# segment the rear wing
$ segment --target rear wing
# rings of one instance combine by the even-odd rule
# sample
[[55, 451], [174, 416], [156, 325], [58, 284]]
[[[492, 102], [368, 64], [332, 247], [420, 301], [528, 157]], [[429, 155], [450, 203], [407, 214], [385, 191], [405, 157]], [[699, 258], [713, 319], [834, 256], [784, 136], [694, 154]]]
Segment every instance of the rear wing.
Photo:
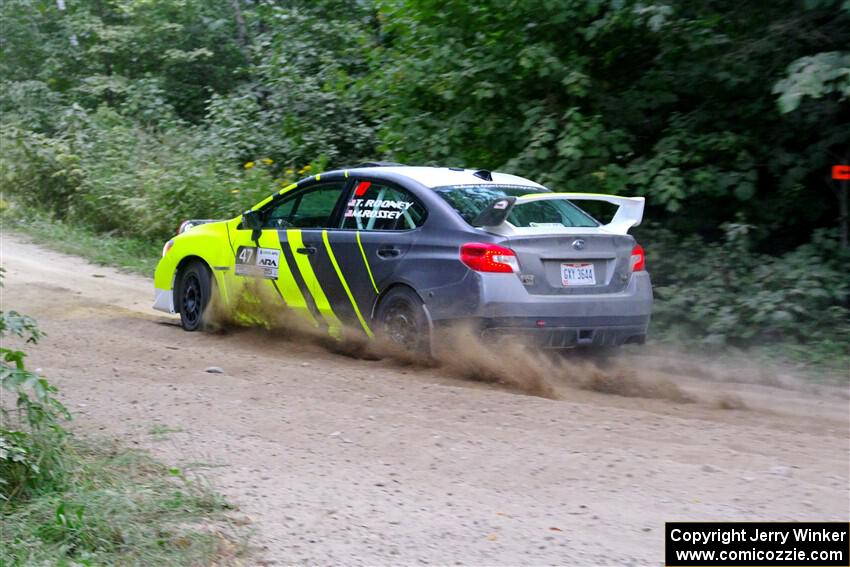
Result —
[[[598, 227], [598, 230], [616, 234], [627, 234], [629, 229], [640, 224], [642, 220], [645, 202], [645, 197], [622, 197], [602, 194], [584, 193], [533, 193], [514, 198], [508, 197], [497, 199], [481, 212], [473, 221], [472, 225], [493, 228], [497, 228], [496, 232], [505, 232], [504, 228], [505, 222], [513, 207], [526, 203], [543, 200], [602, 201], [616, 205], [618, 209], [609, 223]], [[535, 228], [515, 227], [509, 232], [540, 232]], [[564, 231], [576, 230], [569, 227], [563, 227]], [[552, 226], [546, 228], [552, 231]]]
[[537, 193], [523, 196], [518, 198], [515, 204], [519, 204], [539, 200], [565, 199], [572, 201], [601, 201], [615, 204], [618, 208], [611, 221], [600, 228], [612, 233], [626, 234], [630, 228], [640, 225], [643, 215], [645, 203], [645, 197], [623, 197], [603, 194], [583, 193]]

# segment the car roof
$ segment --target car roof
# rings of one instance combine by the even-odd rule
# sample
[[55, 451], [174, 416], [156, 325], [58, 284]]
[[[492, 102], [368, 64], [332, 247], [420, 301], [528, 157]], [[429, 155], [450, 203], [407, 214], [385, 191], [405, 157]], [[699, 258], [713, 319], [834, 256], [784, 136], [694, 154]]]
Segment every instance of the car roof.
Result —
[[349, 174], [375, 176], [379, 177], [392, 176], [406, 177], [428, 188], [459, 185], [503, 185], [524, 186], [536, 188], [544, 188], [540, 184], [519, 176], [497, 172], [489, 172], [493, 180], [491, 182], [473, 174], [480, 170], [443, 167], [411, 166], [382, 166], [378, 167], [357, 168], [348, 170]]

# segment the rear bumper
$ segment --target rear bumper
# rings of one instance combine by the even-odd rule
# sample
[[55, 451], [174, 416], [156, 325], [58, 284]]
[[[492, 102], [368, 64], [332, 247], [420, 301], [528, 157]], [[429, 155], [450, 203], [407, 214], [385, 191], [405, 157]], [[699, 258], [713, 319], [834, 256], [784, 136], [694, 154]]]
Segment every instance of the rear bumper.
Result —
[[649, 317], [632, 318], [631, 324], [623, 325], [601, 325], [594, 321], [575, 321], [570, 325], [563, 326], [557, 325], [542, 327], [528, 325], [523, 321], [508, 325], [493, 321], [486, 321], [481, 330], [482, 338], [514, 337], [525, 342], [544, 348], [568, 348], [580, 346], [590, 346], [594, 347], [617, 346], [625, 344], [644, 344], [649, 322]]
[[[627, 285], [621, 292], [602, 294], [558, 294], [542, 295], [530, 294], [514, 274], [474, 274], [474, 280], [467, 279], [463, 297], [450, 301], [429, 301], [428, 305], [435, 323], [439, 325], [462, 321], [471, 322], [484, 336], [505, 335], [521, 336], [545, 347], [564, 348], [581, 345], [598, 346], [610, 346], [631, 343], [641, 343], [645, 340], [650, 320], [653, 301], [651, 281], [648, 272], [639, 272], [632, 275]], [[442, 298], [447, 299], [453, 293], [442, 290]]]

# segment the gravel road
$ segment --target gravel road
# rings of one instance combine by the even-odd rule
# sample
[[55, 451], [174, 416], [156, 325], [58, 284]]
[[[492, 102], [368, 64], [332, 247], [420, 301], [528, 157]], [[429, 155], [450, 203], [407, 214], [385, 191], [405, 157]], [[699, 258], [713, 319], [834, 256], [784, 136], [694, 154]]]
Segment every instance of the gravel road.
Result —
[[1, 264], [7, 269], [1, 306], [35, 316], [49, 337], [31, 349], [30, 362], [59, 386], [80, 430], [142, 446], [167, 463], [204, 475], [234, 506], [255, 532], [255, 564], [374, 565], [456, 564], [475, 565], [662, 565], [665, 520], [848, 520], [848, 390], [805, 387], [783, 380], [782, 388], [751, 383], [759, 371], [711, 366], [682, 358], [631, 354], [601, 370], [579, 363], [526, 368], [550, 385], [549, 398], [524, 394], [523, 359], [493, 360], [513, 387], [463, 379], [477, 376], [475, 366], [450, 363], [431, 369], [390, 359], [362, 360], [331, 352], [313, 343], [244, 328], [211, 334], [183, 332], [174, 318], [152, 311], [152, 281], [47, 250], [9, 233], [2, 235]]

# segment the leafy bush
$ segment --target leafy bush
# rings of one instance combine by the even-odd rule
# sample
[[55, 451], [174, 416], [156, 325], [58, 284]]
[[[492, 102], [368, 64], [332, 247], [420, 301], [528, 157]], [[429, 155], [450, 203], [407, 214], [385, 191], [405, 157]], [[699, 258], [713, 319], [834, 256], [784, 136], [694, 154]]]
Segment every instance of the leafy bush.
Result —
[[724, 240], [708, 243], [696, 235], [682, 239], [656, 226], [643, 229], [648, 266], [653, 276], [657, 301], [653, 316], [653, 330], [665, 339], [707, 346], [732, 345], [738, 347], [765, 345], [784, 345], [786, 357], [803, 361], [827, 362], [839, 369], [850, 361], [850, 312], [847, 301], [850, 288], [846, 268], [850, 259], [850, 252], [842, 250], [834, 233], [826, 231], [817, 231], [811, 242], [781, 256], [774, 256], [754, 251], [749, 237], [752, 227], [745, 224], [726, 224]]
[[[15, 398], [15, 409], [0, 406], [0, 500], [8, 501], [24, 499], [36, 493], [61, 489], [64, 477], [64, 444], [68, 435], [61, 422], [70, 418], [68, 411], [54, 396], [57, 390], [44, 379], [26, 368], [24, 362], [26, 353], [3, 346], [0, 350], [0, 389], [11, 392]], [[24, 339], [28, 343], [36, 343], [43, 335], [33, 319], [13, 311], [2, 311], [0, 315], [0, 338], [10, 334]]]
[[190, 218], [231, 218], [292, 179], [296, 172], [290, 171], [275, 179], [275, 162], [262, 156], [237, 169], [217, 155], [215, 146], [197, 142], [205, 134], [192, 127], [173, 128], [164, 132], [134, 124], [109, 108], [102, 107], [92, 115], [80, 109], [64, 118], [57, 136], [52, 137], [15, 127], [5, 130], [0, 141], [5, 150], [0, 159], [0, 190], [28, 206], [53, 212], [58, 218], [87, 225], [101, 231], [163, 241], [171, 236], [181, 221]]

